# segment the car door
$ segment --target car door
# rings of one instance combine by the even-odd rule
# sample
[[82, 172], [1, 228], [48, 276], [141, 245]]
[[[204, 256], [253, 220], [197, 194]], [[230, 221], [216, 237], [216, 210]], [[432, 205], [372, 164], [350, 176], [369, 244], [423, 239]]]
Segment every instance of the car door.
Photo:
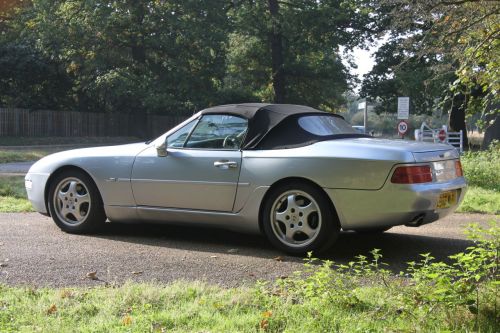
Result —
[[217, 211], [231, 212], [233, 208], [241, 166], [241, 154], [240, 146], [247, 128], [247, 119], [231, 115], [220, 115], [208, 114], [187, 124], [168, 137], [166, 141], [167, 151], [166, 156], [159, 156], [155, 148], [151, 147], [138, 155], [134, 164], [131, 180], [134, 197], [138, 206]]

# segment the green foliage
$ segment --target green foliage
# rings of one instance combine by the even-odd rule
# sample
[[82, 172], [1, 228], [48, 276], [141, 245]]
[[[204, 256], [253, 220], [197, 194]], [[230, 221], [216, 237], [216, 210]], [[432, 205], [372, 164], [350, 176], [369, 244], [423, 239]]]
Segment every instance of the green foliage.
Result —
[[469, 185], [464, 199], [457, 211], [458, 212], [482, 213], [491, 214], [500, 214], [500, 192], [479, 187]]
[[[451, 262], [434, 262], [434, 258], [429, 254], [423, 254], [420, 262], [411, 262], [406, 273], [401, 272], [399, 278], [391, 275], [381, 262], [382, 256], [378, 250], [373, 250], [371, 260], [364, 256], [357, 256], [357, 260], [345, 265], [326, 261], [319, 263], [316, 259], [309, 257], [305, 265], [305, 270], [274, 284], [261, 286], [259, 299], [265, 303], [267, 308], [274, 309], [273, 317], [268, 320], [269, 327], [273, 330], [282, 330], [294, 321], [289, 308], [282, 309], [283, 306], [293, 304], [307, 314], [312, 305], [317, 310], [312, 312], [315, 319], [313, 323], [302, 324], [301, 328], [306, 331], [310, 331], [312, 326], [322, 331], [333, 323], [325, 316], [324, 309], [330, 309], [337, 314], [334, 321], [336, 330], [343, 331], [368, 330], [401, 331], [478, 331], [493, 332], [497, 330], [499, 317], [498, 307], [500, 229], [497, 223], [492, 222], [490, 229], [483, 229], [475, 225], [469, 226], [468, 237], [476, 243], [465, 251], [449, 257]], [[360, 319], [347, 325], [341, 318], [347, 312]], [[364, 320], [375, 322], [383, 317], [383, 327], [375, 325], [369, 326]]]
[[[500, 5], [498, 1], [479, 0], [451, 1], [422, 0], [418, 1], [404, 0], [383, 0], [382, 3], [392, 6], [391, 21], [391, 35], [400, 39], [398, 47], [403, 51], [402, 58], [394, 64], [388, 64], [382, 72], [390, 76], [395, 67], [403, 67], [415, 60], [423, 60], [425, 64], [424, 68], [435, 74], [425, 81], [434, 82], [444, 79], [443, 83], [449, 82], [449, 88], [440, 84], [441, 89], [436, 93], [441, 97], [442, 107], [451, 113], [450, 122], [451, 127], [465, 129], [464, 114], [482, 114], [480, 125], [489, 126], [498, 114], [500, 61], [500, 45], [498, 37], [500, 30]], [[372, 83], [366, 90], [377, 89]], [[394, 78], [398, 75], [395, 69]]]
[[[0, 68], [8, 72], [2, 73], [0, 81], [7, 89], [1, 89], [0, 103], [7, 106], [39, 108], [77, 109], [81, 111], [115, 111], [137, 113], [189, 112], [211, 103], [225, 72], [224, 64], [228, 22], [225, 1], [213, 0], [209, 2], [189, 1], [62, 1], [34, 0], [31, 5], [14, 12], [3, 27], [0, 37]], [[37, 100], [37, 96], [48, 96], [49, 102]], [[17, 90], [32, 98], [24, 100], [23, 95], [17, 96]]]
[[384, 11], [371, 1], [360, 0], [352, 1], [330, 1], [293, 0], [289, 1], [278, 1], [278, 14], [272, 18], [267, 1], [240, 1], [230, 10], [230, 17], [235, 28], [230, 36], [227, 64], [228, 68], [225, 85], [230, 88], [243, 87], [261, 101], [272, 101], [274, 97], [272, 55], [270, 36], [276, 33], [282, 41], [278, 52], [283, 58], [278, 69], [283, 73], [285, 89], [285, 99], [287, 103], [306, 104], [315, 107], [322, 107], [328, 110], [338, 109], [344, 99], [343, 95], [348, 87], [347, 83], [351, 78], [346, 67], [341, 61], [340, 46], [351, 48], [359, 44], [366, 44], [380, 31], [381, 17]]
[[406, 37], [395, 34], [375, 53], [375, 64], [373, 68], [364, 78], [360, 95], [378, 100], [375, 110], [378, 113], [397, 113], [397, 98], [403, 96], [410, 97], [410, 114], [416, 115], [421, 114], [431, 115], [439, 108], [439, 101], [445, 97], [448, 86], [454, 79], [453, 73], [442, 74], [438, 73], [439, 66], [447, 60], [435, 55], [422, 56], [418, 54], [419, 43], [407, 44], [404, 41]]
[[469, 185], [481, 187], [485, 189], [489, 189], [500, 193], [500, 143], [491, 144], [488, 150], [476, 152], [466, 152], [461, 158], [464, 173]]

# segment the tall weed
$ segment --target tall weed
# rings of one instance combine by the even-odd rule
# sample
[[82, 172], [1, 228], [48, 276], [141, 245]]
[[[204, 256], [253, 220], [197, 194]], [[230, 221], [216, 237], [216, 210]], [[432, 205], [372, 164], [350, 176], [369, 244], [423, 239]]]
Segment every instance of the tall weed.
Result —
[[476, 186], [496, 191], [500, 191], [500, 142], [491, 143], [489, 150], [474, 152], [466, 152], [461, 158], [464, 174], [470, 186], [471, 185]]

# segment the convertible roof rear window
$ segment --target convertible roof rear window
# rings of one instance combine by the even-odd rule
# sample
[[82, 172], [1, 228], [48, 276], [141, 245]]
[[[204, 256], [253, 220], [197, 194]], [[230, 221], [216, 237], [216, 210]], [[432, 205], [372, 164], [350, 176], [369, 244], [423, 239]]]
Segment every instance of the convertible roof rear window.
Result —
[[327, 136], [332, 135], [353, 133], [357, 133], [347, 122], [342, 119], [338, 117], [334, 117], [327, 115], [306, 115], [308, 116], [303, 116], [298, 119], [298, 123], [301, 128], [306, 131], [312, 134], [320, 136]]
[[320, 141], [340, 139], [351, 138], [370, 137], [366, 135], [357, 133], [347, 122], [338, 116], [319, 113], [318, 114], [298, 115], [291, 116], [282, 121], [265, 136], [255, 149], [283, 149], [300, 147], [309, 145]]

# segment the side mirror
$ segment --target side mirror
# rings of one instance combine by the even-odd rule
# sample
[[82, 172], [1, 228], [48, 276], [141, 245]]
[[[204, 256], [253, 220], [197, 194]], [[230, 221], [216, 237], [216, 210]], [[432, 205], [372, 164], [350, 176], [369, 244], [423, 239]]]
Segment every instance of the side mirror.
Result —
[[163, 143], [155, 146], [155, 147], [157, 151], [157, 156], [160, 157], [166, 157], [167, 155], [167, 151], [166, 144], [164, 141]]

